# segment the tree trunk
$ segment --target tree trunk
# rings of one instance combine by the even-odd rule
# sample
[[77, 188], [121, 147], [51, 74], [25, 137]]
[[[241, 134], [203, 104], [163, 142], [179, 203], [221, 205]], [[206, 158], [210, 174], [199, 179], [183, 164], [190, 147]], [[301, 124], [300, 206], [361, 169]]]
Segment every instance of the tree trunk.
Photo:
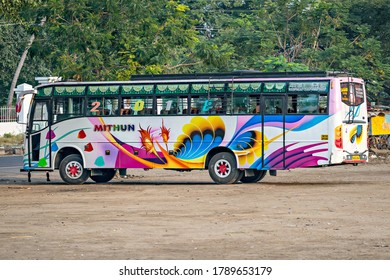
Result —
[[[33, 43], [35, 39], [35, 35], [33, 34], [32, 34], [24, 51], [22, 55], [18, 65], [14, 74], [14, 76], [11, 85], [8, 97], [7, 106], [10, 107], [12, 106], [13, 97], [14, 93], [14, 90], [16, 86], [21, 70], [23, 66], [29, 50]], [[43, 26], [44, 25], [46, 21], [46, 17], [43, 17], [41, 21], [39, 25], [39, 26]]]

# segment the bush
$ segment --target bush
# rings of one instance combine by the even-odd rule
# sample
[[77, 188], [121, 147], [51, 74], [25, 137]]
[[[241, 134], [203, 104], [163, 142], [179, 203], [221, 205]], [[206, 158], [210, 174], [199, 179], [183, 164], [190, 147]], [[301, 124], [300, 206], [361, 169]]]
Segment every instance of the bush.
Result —
[[11, 133], [6, 133], [2, 136], [0, 136], [0, 146], [11, 145], [11, 146], [15, 146], [23, 144], [24, 136], [24, 134], [21, 134], [15, 135]]

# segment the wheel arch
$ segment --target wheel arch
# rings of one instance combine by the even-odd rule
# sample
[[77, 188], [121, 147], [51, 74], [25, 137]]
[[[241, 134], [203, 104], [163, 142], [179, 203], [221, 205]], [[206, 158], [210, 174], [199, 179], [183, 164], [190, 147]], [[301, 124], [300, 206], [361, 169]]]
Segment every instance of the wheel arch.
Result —
[[55, 169], [59, 169], [59, 166], [62, 160], [69, 155], [73, 154], [80, 155], [83, 160], [84, 169], [85, 167], [85, 160], [83, 155], [79, 149], [75, 147], [63, 147], [65, 148], [61, 148], [57, 153], [54, 161], [54, 165]]
[[238, 161], [237, 157], [233, 152], [232, 150], [226, 147], [216, 147], [209, 151], [209, 153], [207, 155], [205, 162], [205, 169], [208, 169], [211, 158], [215, 155], [222, 152], [227, 152], [231, 154], [235, 157], [237, 167], [238, 165]]

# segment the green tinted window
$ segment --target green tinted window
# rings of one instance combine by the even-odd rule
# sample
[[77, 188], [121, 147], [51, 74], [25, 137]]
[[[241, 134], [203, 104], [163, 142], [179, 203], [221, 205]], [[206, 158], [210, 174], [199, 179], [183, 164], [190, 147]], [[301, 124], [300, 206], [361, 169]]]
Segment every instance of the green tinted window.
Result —
[[85, 86], [56, 86], [54, 90], [54, 95], [61, 96], [65, 96], [74, 95], [72, 96], [79, 95], [84, 95], [85, 93]]
[[154, 85], [125, 85], [123, 86], [122, 87], [122, 95], [131, 94], [153, 94], [154, 90]]
[[88, 91], [88, 95], [110, 95], [119, 94], [119, 86], [102, 86], [98, 85], [100, 86], [89, 86]]
[[281, 93], [286, 92], [286, 90], [287, 84], [284, 82], [266, 82], [265, 84], [264, 82], [263, 92], [266, 93]]

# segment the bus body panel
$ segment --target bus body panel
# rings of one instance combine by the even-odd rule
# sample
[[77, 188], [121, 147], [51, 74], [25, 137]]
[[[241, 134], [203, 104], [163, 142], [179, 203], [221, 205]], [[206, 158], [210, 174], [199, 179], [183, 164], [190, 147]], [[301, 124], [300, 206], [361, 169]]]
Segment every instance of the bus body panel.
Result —
[[[205, 159], [209, 151], [214, 148], [223, 147], [232, 151], [236, 155], [239, 169], [287, 169], [312, 166], [325, 165], [329, 163], [328, 148], [328, 141], [325, 136], [328, 129], [327, 120], [329, 116], [297, 115], [286, 118], [286, 127], [283, 129], [283, 120], [274, 117], [264, 118], [264, 135], [262, 132], [261, 115], [253, 116], [207, 116], [183, 117], [179, 119], [172, 117], [159, 118], [131, 117], [120, 117], [100, 118], [96, 117], [71, 119], [54, 124], [51, 129], [42, 130], [42, 135], [50, 135], [46, 138], [42, 137], [39, 148], [41, 152], [38, 160], [32, 167], [50, 168], [49, 162], [55, 162], [59, 152], [66, 148], [72, 148], [80, 152], [84, 160], [84, 167], [89, 169], [100, 168], [158, 168], [181, 169], [203, 169], [205, 165]], [[52, 158], [49, 157], [52, 150]]]

